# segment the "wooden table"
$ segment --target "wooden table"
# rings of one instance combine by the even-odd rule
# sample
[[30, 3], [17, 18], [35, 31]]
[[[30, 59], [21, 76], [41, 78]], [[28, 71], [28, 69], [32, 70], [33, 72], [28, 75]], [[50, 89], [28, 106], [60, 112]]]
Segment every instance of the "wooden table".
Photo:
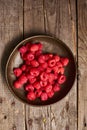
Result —
[[[87, 0], [0, 0], [0, 130], [87, 130], [87, 42]], [[53, 105], [46, 107], [38, 107], [38, 108], [25, 105], [16, 99], [14, 97], [10, 92], [7, 87], [7, 86], [3, 77], [4, 76], [5, 64], [7, 55], [13, 47], [25, 38], [36, 34], [48, 34], [54, 36], [58, 38], [64, 42], [69, 46], [73, 53], [77, 63], [77, 76], [73, 87], [69, 93], [64, 99], [57, 103]]]

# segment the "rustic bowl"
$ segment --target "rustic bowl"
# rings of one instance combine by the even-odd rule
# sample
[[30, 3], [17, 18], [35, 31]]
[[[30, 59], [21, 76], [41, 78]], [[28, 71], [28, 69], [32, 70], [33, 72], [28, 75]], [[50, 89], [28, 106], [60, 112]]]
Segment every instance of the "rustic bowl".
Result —
[[[61, 41], [57, 39], [50, 36], [40, 35], [36, 36], [33, 36], [26, 39], [19, 43], [14, 49], [10, 55], [7, 62], [6, 67], [5, 74], [6, 72], [6, 80], [9, 88], [14, 95], [16, 97], [22, 101], [24, 103], [26, 103], [30, 105], [39, 106], [49, 105], [55, 103], [65, 97], [72, 87], [75, 79], [76, 71], [76, 66], [75, 62], [74, 57], [70, 49]], [[13, 73], [13, 69], [14, 67], [18, 67], [22, 62], [21, 58], [20, 57], [20, 53], [18, 52], [18, 48], [22, 45], [26, 44], [28, 42], [34, 43], [39, 42], [41, 42], [43, 45], [43, 51], [53, 53], [59, 54], [57, 55], [64, 57], [68, 57], [70, 61], [68, 65], [65, 70], [65, 74], [67, 77], [67, 79], [65, 83], [61, 85], [61, 89], [58, 93], [57, 91], [54, 96], [46, 101], [42, 101], [39, 99], [35, 99], [37, 100], [31, 101], [27, 100], [25, 96], [25, 92], [23, 88], [21, 89], [15, 89], [13, 85], [13, 81], [15, 80], [15, 77]]]

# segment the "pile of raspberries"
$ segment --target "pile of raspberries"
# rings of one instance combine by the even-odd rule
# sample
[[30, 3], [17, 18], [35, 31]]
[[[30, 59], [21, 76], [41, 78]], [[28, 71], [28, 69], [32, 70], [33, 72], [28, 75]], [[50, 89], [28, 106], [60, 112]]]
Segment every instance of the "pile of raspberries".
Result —
[[26, 43], [26, 44], [21, 46], [18, 50], [23, 61], [23, 63], [20, 67], [16, 68], [13, 69], [14, 74], [16, 77], [16, 79], [13, 84], [16, 89], [20, 89], [20, 88], [24, 87], [25, 92], [27, 93], [26, 98], [29, 100], [34, 100], [38, 98], [39, 98], [43, 101], [47, 101], [46, 100], [53, 97], [54, 93], [59, 91], [61, 90], [61, 86], [60, 85], [64, 83], [66, 80], [66, 76], [64, 74], [65, 67], [68, 65], [69, 61], [70, 60], [66, 57], [61, 57], [56, 54], [47, 53], [43, 53], [42, 51], [43, 45], [40, 43]]

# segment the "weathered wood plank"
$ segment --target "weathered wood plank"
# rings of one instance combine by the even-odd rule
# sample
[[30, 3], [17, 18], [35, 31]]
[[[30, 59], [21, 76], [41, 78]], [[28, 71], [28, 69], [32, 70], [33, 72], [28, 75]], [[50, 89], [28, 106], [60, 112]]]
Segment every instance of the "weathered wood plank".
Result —
[[78, 55], [79, 71], [79, 77], [78, 92], [78, 130], [87, 130], [87, 68], [86, 70], [87, 66], [87, 0], [78, 0]]
[[25, 120], [24, 105], [13, 97], [13, 96], [7, 88], [7, 86], [4, 79], [3, 78], [4, 73], [3, 72], [5, 69], [5, 64], [7, 57], [9, 53], [12, 49], [19, 41], [23, 39], [23, 0], [0, 0], [0, 130], [25, 130]]
[[[75, 0], [71, 1], [73, 0], [44, 0], [44, 13], [45, 17], [46, 33], [52, 34], [53, 35], [65, 42], [71, 49], [74, 54], [75, 57], [77, 57], [76, 54], [76, 13]], [[62, 100], [56, 104], [52, 106], [51, 107], [49, 113], [51, 113], [50, 122], [51, 120], [50, 126], [51, 124], [50, 129], [55, 130], [77, 130], [77, 94], [76, 81], [70, 93]]]

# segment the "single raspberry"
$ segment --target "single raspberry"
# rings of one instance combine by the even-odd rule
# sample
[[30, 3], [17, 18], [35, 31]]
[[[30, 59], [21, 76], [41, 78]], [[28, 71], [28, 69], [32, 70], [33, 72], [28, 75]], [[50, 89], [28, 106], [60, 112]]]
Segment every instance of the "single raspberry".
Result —
[[45, 62], [41, 64], [42, 68], [45, 69], [48, 67], [48, 64]]
[[14, 68], [13, 71], [16, 77], [18, 77], [22, 74], [22, 70], [19, 68]]
[[61, 63], [62, 61], [63, 66], [67, 66], [69, 62], [69, 59], [67, 58], [61, 58]]
[[30, 80], [36, 77], [27, 73], [26, 76], [28, 80]]
[[62, 63], [60, 61], [56, 63], [56, 64], [58, 68], [63, 67]]
[[33, 85], [34, 88], [38, 89], [42, 88], [41, 87], [39, 82], [35, 82]]
[[32, 61], [33, 59], [34, 61], [34, 55], [30, 52], [31, 53], [27, 53], [26, 56], [26, 60]]
[[[26, 65], [30, 65], [30, 61], [28, 60], [26, 60], [25, 63]], [[26, 69], [27, 69], [27, 68], [26, 67]]]
[[39, 48], [38, 44], [32, 44], [31, 49], [30, 47], [30, 51], [34, 52], [39, 50]]
[[18, 81], [19, 79], [20, 84], [25, 84], [27, 81], [27, 77], [23, 74], [19, 77]]
[[21, 67], [21, 70], [24, 71], [25, 71], [27, 67], [24, 63]]
[[64, 75], [60, 75], [58, 79], [58, 83], [61, 84], [63, 84], [66, 80], [66, 76]]
[[42, 51], [40, 50], [38, 51], [36, 51], [35, 54], [36, 57], [40, 56], [42, 53]]
[[46, 94], [49, 96], [47, 97], [52, 98], [54, 94], [54, 91], [52, 90]]
[[53, 59], [49, 60], [48, 63], [49, 67], [54, 67], [56, 63], [57, 62]]
[[48, 77], [48, 74], [44, 72], [42, 72], [40, 76], [40, 79], [43, 81], [47, 81]]
[[48, 97], [47, 93], [43, 92], [41, 95], [41, 99], [42, 101], [46, 101], [48, 98]]
[[35, 92], [36, 97], [40, 97], [42, 93], [43, 92], [39, 89], [38, 88]]
[[54, 58], [56, 62], [59, 62], [60, 58], [58, 55], [55, 55]]
[[45, 87], [47, 85], [47, 81], [40, 81], [40, 85], [43, 87]]
[[41, 43], [38, 43], [39, 50], [42, 50], [43, 46]]
[[45, 88], [45, 90], [47, 93], [51, 91], [52, 89], [52, 85], [47, 85]]
[[34, 60], [33, 61], [32, 59], [31, 64], [33, 67], [38, 67], [39, 65], [38, 61]]
[[54, 93], [55, 92], [60, 91], [60, 87], [59, 84], [55, 84], [53, 88]]
[[44, 63], [45, 61], [45, 56], [44, 55], [40, 55], [38, 59], [39, 64], [40, 63]]
[[54, 66], [52, 69], [54, 73], [58, 73], [58, 69], [59, 71], [58, 66]]
[[48, 79], [51, 84], [55, 78], [55, 75], [51, 73], [50, 72], [48, 76], [49, 78]]
[[39, 72], [37, 68], [31, 68], [30, 70], [30, 74], [34, 76], [38, 76], [39, 74]]
[[31, 43], [26, 43], [25, 46], [29, 52], [31, 45]]
[[46, 71], [47, 73], [51, 73], [52, 69], [53, 68], [47, 67]]
[[18, 89], [22, 87], [22, 86], [19, 81], [16, 81], [13, 83], [14, 87]]
[[63, 74], [64, 74], [64, 68], [62, 67], [58, 69], [58, 73]]
[[29, 81], [32, 85], [36, 80], [36, 78], [32, 78], [31, 81], [29, 78]]
[[23, 46], [19, 48], [19, 52], [23, 54], [27, 52], [27, 48], [24, 46]]
[[28, 83], [25, 87], [25, 90], [28, 91], [34, 91], [34, 89], [33, 85], [29, 84]]
[[43, 70], [42, 66], [40, 66], [37, 68], [39, 72], [42, 72], [44, 69]]
[[36, 98], [36, 96], [34, 92], [29, 92], [27, 95], [27, 99], [32, 101], [33, 100], [37, 99]]

